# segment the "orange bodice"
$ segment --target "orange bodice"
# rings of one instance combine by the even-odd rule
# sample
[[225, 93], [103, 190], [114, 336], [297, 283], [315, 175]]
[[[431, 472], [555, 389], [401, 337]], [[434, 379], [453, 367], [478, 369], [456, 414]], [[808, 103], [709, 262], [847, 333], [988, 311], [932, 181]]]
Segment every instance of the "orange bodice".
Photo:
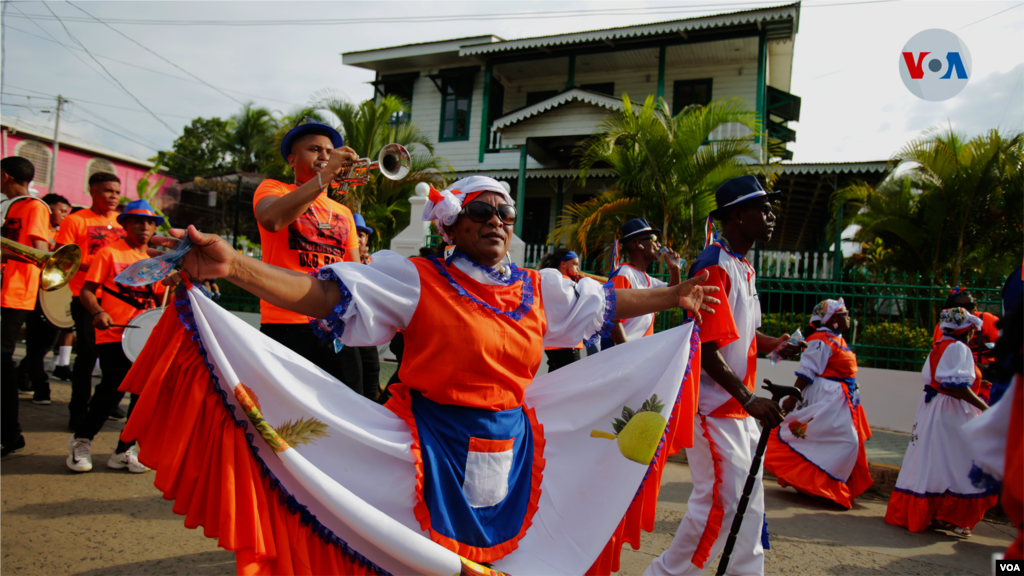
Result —
[[806, 339], [809, 342], [820, 339], [833, 350], [824, 371], [820, 376], [829, 379], [840, 379], [855, 378], [858, 371], [857, 357], [847, 344], [841, 335], [833, 335], [826, 332], [816, 331]]
[[442, 274], [434, 260], [413, 257], [420, 279], [420, 297], [417, 308], [404, 332], [406, 346], [399, 375], [400, 385], [422, 393], [424, 397], [440, 404], [464, 406], [496, 411], [522, 406], [526, 387], [532, 382], [543, 358], [543, 338], [546, 328], [538, 271], [526, 270], [524, 279], [509, 286], [492, 286], [481, 284], [456, 268], [436, 260], [458, 285], [481, 301], [501, 311], [511, 312], [521, 305], [524, 289], [532, 292], [532, 306], [517, 320], [488, 309], [458, 292], [449, 279]]

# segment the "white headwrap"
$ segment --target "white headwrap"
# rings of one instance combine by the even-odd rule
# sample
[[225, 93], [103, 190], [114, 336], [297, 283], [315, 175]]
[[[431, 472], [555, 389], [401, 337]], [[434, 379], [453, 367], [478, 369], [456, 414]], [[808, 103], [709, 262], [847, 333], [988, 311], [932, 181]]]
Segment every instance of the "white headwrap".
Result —
[[491, 191], [502, 195], [505, 202], [514, 206], [514, 201], [502, 183], [490, 177], [475, 175], [458, 180], [442, 191], [438, 191], [431, 186], [427, 202], [424, 207], [422, 221], [436, 221], [439, 233], [448, 244], [452, 242], [442, 226], [449, 226], [455, 223], [464, 205], [483, 192]]
[[847, 312], [843, 298], [837, 300], [827, 299], [816, 305], [812, 312], [810, 322], [818, 321], [822, 325], [826, 324], [831, 317], [838, 312]]
[[977, 330], [982, 329], [982, 319], [974, 315], [962, 308], [951, 308], [941, 311], [939, 326], [944, 334], [955, 335], [959, 335], [965, 333], [972, 327]]

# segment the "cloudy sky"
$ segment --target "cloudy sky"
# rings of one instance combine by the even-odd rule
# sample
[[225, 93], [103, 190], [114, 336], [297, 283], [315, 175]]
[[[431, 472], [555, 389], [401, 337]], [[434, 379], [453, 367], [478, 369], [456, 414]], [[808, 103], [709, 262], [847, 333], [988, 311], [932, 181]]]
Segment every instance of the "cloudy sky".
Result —
[[[229, 117], [247, 100], [283, 112], [309, 102], [315, 92], [333, 89], [356, 101], [371, 97], [372, 72], [340, 64], [343, 52], [485, 34], [509, 39], [662, 21], [782, 4], [778, 2], [650, 2], [357, 2], [49, 2], [8, 0], [4, 3], [2, 112], [52, 126], [55, 94], [72, 100], [61, 119], [62, 130], [138, 157], [151, 157], [157, 149], [167, 149], [193, 117]], [[901, 0], [805, 0], [796, 42], [792, 92], [804, 98], [797, 142], [790, 146], [798, 162], [883, 160], [930, 127], [950, 125], [972, 135], [997, 127], [1004, 130], [1024, 130], [1024, 2], [932, 2]], [[904, 87], [897, 72], [901, 49], [914, 33], [937, 27], [957, 33], [970, 50], [974, 68], [968, 85], [957, 97], [937, 104], [918, 99]]]

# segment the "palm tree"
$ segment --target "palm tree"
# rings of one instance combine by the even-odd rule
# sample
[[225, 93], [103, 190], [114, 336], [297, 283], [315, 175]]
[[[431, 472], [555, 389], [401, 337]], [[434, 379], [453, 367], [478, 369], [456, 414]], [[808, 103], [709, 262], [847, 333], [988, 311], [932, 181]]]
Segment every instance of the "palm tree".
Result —
[[[571, 242], [593, 237], [586, 228], [596, 223], [600, 203], [633, 198], [628, 215], [642, 214], [652, 218], [661, 215], [661, 227], [669, 242], [679, 250], [692, 256], [699, 247], [696, 239], [703, 236], [697, 225], [714, 207], [713, 192], [725, 180], [754, 171], [758, 150], [753, 141], [759, 130], [756, 114], [740, 99], [716, 100], [705, 106], [689, 106], [673, 118], [666, 101], [649, 96], [639, 109], [624, 95], [622, 110], [609, 116], [594, 135], [580, 145], [576, 152], [580, 169], [580, 180], [584, 185], [591, 170], [600, 165], [607, 165], [618, 173], [616, 185], [618, 195], [592, 200], [594, 206], [569, 208], [562, 217], [552, 239], [566, 238], [573, 247], [584, 248]], [[732, 123], [745, 127], [750, 135], [711, 141], [713, 131]], [[626, 213], [621, 213], [619, 220], [625, 219]], [[584, 213], [590, 218], [579, 218]]]
[[409, 205], [407, 201], [416, 183], [427, 182], [437, 187], [443, 186], [445, 174], [453, 171], [445, 159], [434, 155], [434, 147], [426, 133], [419, 129], [418, 125], [410, 121], [395, 123], [391, 121], [401, 112], [408, 112], [408, 103], [395, 96], [388, 96], [377, 101], [371, 99], [356, 105], [341, 97], [328, 93], [320, 95], [314, 105], [333, 114], [339, 121], [338, 128], [345, 137], [345, 144], [355, 150], [361, 156], [376, 160], [382, 148], [389, 143], [399, 143], [410, 151], [412, 163], [409, 174], [400, 181], [389, 180], [374, 171], [367, 185], [353, 188], [337, 201], [345, 203], [355, 213], [362, 213], [369, 226], [375, 230], [377, 243], [385, 244], [409, 223]]
[[893, 168], [905, 168], [903, 172], [884, 181], [877, 189], [861, 184], [844, 189], [832, 200], [835, 208], [840, 201], [845, 205], [843, 225], [856, 224], [861, 226], [854, 239], [862, 242], [881, 238], [885, 246], [893, 251], [893, 263], [903, 269], [931, 275], [949, 274], [952, 284], [960, 284], [966, 273], [1003, 273], [1015, 266], [1024, 229], [1021, 212], [1024, 205], [1024, 135], [1018, 132], [1003, 137], [996, 129], [969, 140], [952, 129], [927, 132], [924, 137], [910, 142], [892, 158]]
[[277, 152], [273, 147], [274, 137], [278, 125], [268, 108], [255, 106], [251, 101], [243, 106], [241, 111], [229, 119], [229, 133], [223, 145], [230, 152], [236, 170], [247, 172], [260, 172], [273, 163]]

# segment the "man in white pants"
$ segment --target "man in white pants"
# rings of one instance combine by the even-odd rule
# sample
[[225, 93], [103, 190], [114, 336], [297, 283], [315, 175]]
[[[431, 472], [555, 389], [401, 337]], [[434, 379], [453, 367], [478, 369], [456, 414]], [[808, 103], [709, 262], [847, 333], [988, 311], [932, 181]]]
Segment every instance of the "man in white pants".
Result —
[[[772, 338], [759, 332], [761, 313], [755, 286], [754, 270], [744, 257], [755, 241], [769, 241], [776, 221], [770, 204], [781, 193], [767, 193], [753, 175], [728, 180], [716, 192], [717, 209], [710, 215], [723, 223], [723, 235], [704, 249], [690, 269], [690, 277], [707, 270], [710, 275], [707, 284], [718, 285], [726, 296], [712, 314], [705, 314], [700, 329], [702, 366], [698, 413], [694, 421], [694, 446], [686, 450], [693, 486], [686, 513], [669, 548], [644, 573], [650, 576], [703, 574], [705, 566], [723, 550], [760, 436], [754, 419], [772, 428], [783, 421], [783, 412], [776, 402], [755, 396], [757, 352], [770, 352], [789, 337]], [[726, 574], [757, 575], [764, 574], [764, 556], [760, 538], [764, 521], [764, 493], [759, 473]], [[788, 355], [800, 349], [787, 346]]]

